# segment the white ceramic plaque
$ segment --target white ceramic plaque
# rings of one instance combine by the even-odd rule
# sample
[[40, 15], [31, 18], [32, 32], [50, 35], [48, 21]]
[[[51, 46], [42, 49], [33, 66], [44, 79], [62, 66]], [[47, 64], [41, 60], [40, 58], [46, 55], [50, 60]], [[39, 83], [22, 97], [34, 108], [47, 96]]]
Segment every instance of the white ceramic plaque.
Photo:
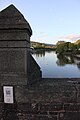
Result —
[[4, 103], [13, 103], [14, 102], [13, 97], [13, 87], [11, 86], [3, 86], [4, 98]]

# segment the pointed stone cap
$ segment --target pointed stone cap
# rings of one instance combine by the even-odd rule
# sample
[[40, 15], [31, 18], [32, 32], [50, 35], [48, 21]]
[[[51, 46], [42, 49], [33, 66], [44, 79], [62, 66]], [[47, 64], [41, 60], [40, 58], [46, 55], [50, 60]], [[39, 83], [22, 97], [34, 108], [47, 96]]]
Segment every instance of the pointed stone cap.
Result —
[[32, 35], [32, 31], [30, 26], [28, 22], [26, 21], [24, 17], [20, 12], [15, 6], [11, 4], [11, 5], [6, 8], [0, 12], [0, 29], [25, 29], [26, 30], [27, 29], [30, 35]]

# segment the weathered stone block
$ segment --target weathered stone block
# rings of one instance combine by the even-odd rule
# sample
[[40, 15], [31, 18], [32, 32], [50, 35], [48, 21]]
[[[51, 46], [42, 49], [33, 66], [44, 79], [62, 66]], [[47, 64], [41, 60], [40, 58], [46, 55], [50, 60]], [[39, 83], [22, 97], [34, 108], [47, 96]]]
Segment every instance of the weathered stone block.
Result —
[[[32, 34], [32, 32], [31, 28], [29, 24], [25, 19], [24, 17], [18, 10], [14, 5], [10, 5], [10, 6], [0, 12], [0, 77], [2, 84], [13, 84], [19, 85], [17, 84], [24, 84], [26, 85], [38, 80], [41, 76], [41, 72], [39, 67], [36, 62], [35, 63], [34, 65], [31, 65], [30, 60], [35, 61], [34, 58], [33, 60], [31, 55], [28, 55], [28, 53], [31, 54], [30, 51], [30, 38]], [[32, 68], [34, 67], [36, 71], [38, 71], [39, 72], [32, 73], [34, 72]], [[8, 79], [14, 80], [13, 82], [11, 81], [8, 82]], [[31, 70], [28, 69], [32, 69], [32, 71], [31, 72], [27, 72]], [[22, 78], [22, 82], [21, 81]], [[2, 82], [3, 81], [5, 82]]]

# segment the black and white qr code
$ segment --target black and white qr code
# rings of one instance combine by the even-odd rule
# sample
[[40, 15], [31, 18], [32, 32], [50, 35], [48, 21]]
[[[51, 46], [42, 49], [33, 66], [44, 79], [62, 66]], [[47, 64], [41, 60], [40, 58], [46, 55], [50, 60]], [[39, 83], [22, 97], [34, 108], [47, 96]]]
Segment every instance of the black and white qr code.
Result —
[[10, 90], [6, 90], [6, 95], [10, 95], [11, 94]]

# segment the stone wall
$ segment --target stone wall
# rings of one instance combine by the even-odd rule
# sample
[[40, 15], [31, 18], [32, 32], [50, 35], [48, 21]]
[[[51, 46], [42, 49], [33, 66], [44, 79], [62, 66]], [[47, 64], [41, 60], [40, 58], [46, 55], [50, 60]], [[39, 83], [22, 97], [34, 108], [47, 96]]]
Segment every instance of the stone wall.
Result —
[[[45, 78], [41, 80], [43, 81], [37, 82], [37, 83], [30, 86], [15, 86], [15, 100], [18, 101], [13, 104], [14, 105], [5, 104], [2, 102], [2, 98], [0, 97], [0, 118], [7, 116], [8, 118], [8, 120], [14, 115], [15, 120], [80, 120], [80, 79], [47, 79]], [[0, 88], [0, 96], [3, 96], [2, 95], [2, 91]]]
[[31, 58], [27, 60], [28, 62], [27, 61], [28, 71], [28, 84], [32, 84], [40, 80], [41, 80], [42, 76], [41, 68], [40, 67], [34, 59], [30, 53], [28, 53], [28, 58]]

